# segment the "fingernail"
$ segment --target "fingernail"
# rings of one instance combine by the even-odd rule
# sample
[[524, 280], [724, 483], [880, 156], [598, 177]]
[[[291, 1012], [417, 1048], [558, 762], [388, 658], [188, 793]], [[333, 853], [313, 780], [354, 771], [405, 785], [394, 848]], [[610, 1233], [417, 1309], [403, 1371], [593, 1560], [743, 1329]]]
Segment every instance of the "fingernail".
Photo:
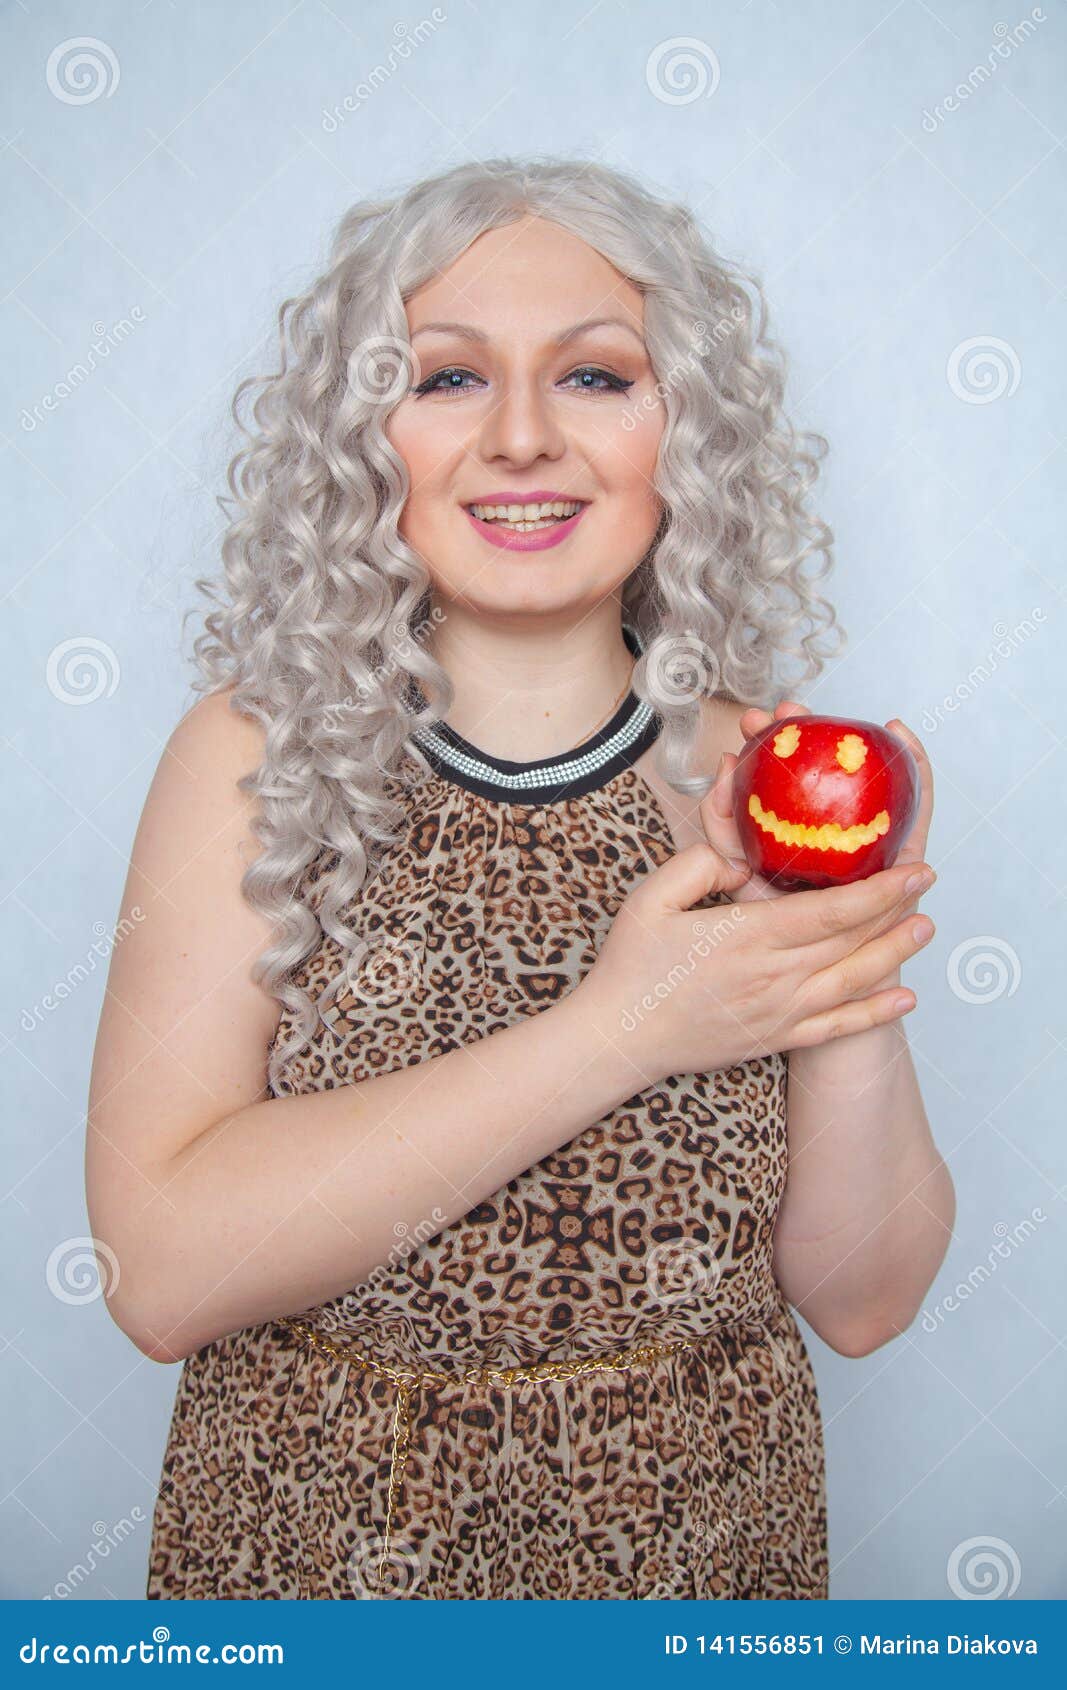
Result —
[[921, 889], [924, 890], [934, 883], [937, 877], [935, 872], [930, 869], [917, 872], [908, 878], [905, 884], [905, 893], [913, 893]]
[[926, 917], [922, 917], [913, 924], [912, 934], [917, 943], [924, 944], [932, 937], [935, 929], [932, 921]]
[[728, 859], [732, 867], [740, 871], [748, 872], [750, 864], [744, 859], [737, 859], [732, 857]]

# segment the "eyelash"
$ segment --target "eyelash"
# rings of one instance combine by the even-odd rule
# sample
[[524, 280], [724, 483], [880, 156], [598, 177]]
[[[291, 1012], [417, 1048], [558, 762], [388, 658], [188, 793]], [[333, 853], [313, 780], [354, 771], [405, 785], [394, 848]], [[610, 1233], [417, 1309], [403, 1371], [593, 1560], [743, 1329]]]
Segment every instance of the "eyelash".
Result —
[[[459, 393], [468, 390], [457, 386], [439, 387], [436, 385], [446, 377], [454, 375], [474, 375], [471, 371], [459, 366], [452, 366], [437, 372], [413, 390], [417, 397], [434, 392], [444, 392]], [[608, 389], [584, 388], [588, 392], [625, 392], [634, 385], [634, 381], [621, 378], [597, 366], [582, 366], [571, 372], [567, 379], [574, 375], [591, 374], [601, 376], [610, 384]]]

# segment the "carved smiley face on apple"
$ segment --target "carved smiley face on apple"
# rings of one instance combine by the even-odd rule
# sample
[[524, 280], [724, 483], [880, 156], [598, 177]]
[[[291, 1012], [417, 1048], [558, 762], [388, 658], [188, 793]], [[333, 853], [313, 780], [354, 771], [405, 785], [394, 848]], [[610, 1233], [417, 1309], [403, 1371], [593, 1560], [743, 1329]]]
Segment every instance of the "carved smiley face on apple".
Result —
[[733, 815], [752, 870], [783, 888], [832, 886], [858, 880], [892, 865], [916, 815], [920, 794], [919, 772], [909, 748], [888, 730], [860, 720], [814, 715], [777, 719], [746, 743], [733, 774]]

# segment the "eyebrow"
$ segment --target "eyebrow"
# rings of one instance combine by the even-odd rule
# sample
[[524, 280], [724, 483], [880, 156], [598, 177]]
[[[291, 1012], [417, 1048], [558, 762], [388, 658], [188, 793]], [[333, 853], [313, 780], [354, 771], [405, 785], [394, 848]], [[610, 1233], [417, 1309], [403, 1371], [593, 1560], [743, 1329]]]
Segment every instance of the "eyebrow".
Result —
[[[554, 345], [562, 346], [584, 333], [601, 326], [618, 326], [630, 332], [644, 346], [643, 337], [631, 323], [620, 317], [601, 317], [584, 320], [563, 331], [555, 340]], [[451, 333], [481, 344], [489, 344], [490, 337], [483, 331], [469, 325], [452, 321], [435, 321], [420, 326], [411, 335], [412, 341], [419, 334], [432, 332]]]

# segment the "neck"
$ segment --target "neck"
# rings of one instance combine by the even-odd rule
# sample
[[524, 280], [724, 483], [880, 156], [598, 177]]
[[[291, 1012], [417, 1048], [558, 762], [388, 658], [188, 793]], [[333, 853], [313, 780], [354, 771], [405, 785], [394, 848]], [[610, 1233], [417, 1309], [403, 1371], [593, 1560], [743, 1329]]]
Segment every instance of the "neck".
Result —
[[493, 757], [515, 761], [534, 761], [561, 753], [584, 741], [608, 720], [629, 688], [634, 658], [624, 640], [620, 602], [609, 598], [582, 615], [492, 618], [474, 617], [462, 606], [448, 605], [427, 647], [452, 680], [455, 697], [446, 722], [456, 733]]

